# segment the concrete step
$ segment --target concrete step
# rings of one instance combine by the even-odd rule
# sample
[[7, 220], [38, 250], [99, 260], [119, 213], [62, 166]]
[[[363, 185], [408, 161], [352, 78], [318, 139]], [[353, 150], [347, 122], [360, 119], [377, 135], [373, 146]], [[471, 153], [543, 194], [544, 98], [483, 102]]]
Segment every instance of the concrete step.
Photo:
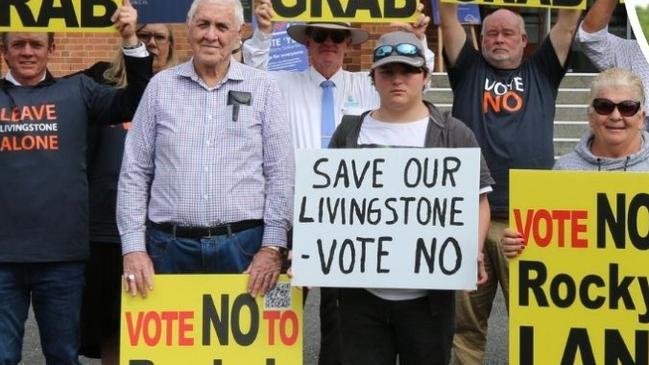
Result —
[[555, 159], [566, 154], [571, 152], [574, 151], [574, 148], [578, 141], [578, 139], [573, 141], [573, 140], [566, 141], [562, 140], [557, 141], [556, 138], [554, 142], [554, 147]]
[[588, 122], [584, 121], [561, 121], [555, 120], [554, 125], [554, 138], [579, 138], [585, 133], [589, 130]]

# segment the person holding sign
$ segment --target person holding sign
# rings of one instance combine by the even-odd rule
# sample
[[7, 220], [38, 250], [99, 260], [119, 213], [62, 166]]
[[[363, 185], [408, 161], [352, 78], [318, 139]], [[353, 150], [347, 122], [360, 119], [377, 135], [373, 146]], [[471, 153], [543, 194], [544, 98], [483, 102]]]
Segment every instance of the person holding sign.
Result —
[[486, 342], [488, 319], [499, 281], [507, 303], [508, 295], [508, 264], [499, 247], [503, 229], [508, 226], [508, 177], [510, 168], [550, 169], [554, 161], [553, 130], [555, 103], [559, 85], [566, 71], [566, 63], [580, 14], [578, 10], [560, 9], [557, 22], [537, 51], [523, 61], [523, 52], [527, 43], [524, 20], [521, 16], [506, 9], [500, 9], [485, 17], [482, 28], [481, 53], [474, 49], [457, 17], [457, 4], [440, 3], [440, 13], [444, 47], [444, 54], [451, 86], [454, 94], [452, 114], [468, 125], [475, 134], [496, 182], [490, 201], [492, 220], [485, 247], [485, 264], [489, 278], [487, 283], [474, 292], [458, 292], [457, 318], [454, 351], [457, 362], [465, 365], [482, 364]]
[[[448, 364], [454, 330], [454, 292], [446, 290], [374, 289], [340, 288], [339, 293], [339, 306], [341, 321], [343, 363], [357, 365], [394, 364], [398, 355], [400, 365]], [[440, 113], [435, 106], [424, 101], [421, 91], [428, 81], [429, 72], [418, 37], [411, 33], [399, 31], [381, 35], [374, 52], [370, 76], [380, 97], [379, 108], [355, 117], [345, 117], [334, 133], [330, 147], [335, 148], [360, 148], [364, 146], [439, 147], [478, 147], [473, 133], [463, 124], [449, 115]], [[481, 160], [478, 240], [483, 243], [489, 224], [489, 205], [486, 195], [493, 183], [484, 159]], [[479, 254], [479, 284], [486, 280], [482, 258]]]
[[[621, 171], [649, 171], [649, 133], [645, 129], [646, 112], [644, 111], [646, 94], [640, 77], [623, 68], [611, 68], [600, 73], [593, 81], [591, 87], [591, 102], [588, 108], [588, 117], [591, 130], [584, 135], [573, 151], [559, 158], [554, 165], [554, 170]], [[503, 253], [510, 258], [521, 254], [525, 246], [525, 239], [521, 233], [509, 228], [504, 230], [502, 242]]]
[[596, 0], [590, 8], [579, 27], [576, 37], [576, 43], [580, 46], [582, 51], [600, 71], [614, 67], [621, 67], [626, 68], [637, 74], [643, 80], [645, 96], [649, 94], [649, 64], [643, 54], [636, 39], [623, 39], [608, 32], [608, 25], [619, 0]]
[[[365, 110], [377, 107], [379, 103], [379, 97], [370, 81], [367, 72], [350, 72], [343, 69], [344, 56], [352, 46], [363, 43], [369, 38], [369, 34], [362, 29], [351, 27], [349, 23], [323, 22], [314, 22], [290, 26], [286, 31], [292, 39], [306, 47], [312, 65], [303, 72], [275, 71], [270, 72], [271, 76], [278, 81], [282, 95], [288, 106], [288, 118], [293, 138], [294, 148], [300, 149], [326, 148], [335, 128], [340, 122], [344, 113], [357, 115]], [[337, 297], [336, 289], [322, 288], [320, 306], [321, 340], [319, 364], [340, 364], [340, 341], [338, 335], [338, 320], [335, 313]], [[274, 15], [271, 0], [259, 0], [255, 8], [258, 27], [250, 39], [244, 43], [244, 56], [249, 64], [262, 69], [267, 64], [273, 27], [271, 19]], [[427, 16], [421, 15], [416, 23], [410, 24], [400, 24], [414, 33], [424, 49], [427, 67], [431, 70], [434, 65], [434, 53], [427, 48], [425, 32], [430, 20]]]
[[127, 137], [118, 187], [117, 221], [122, 243], [125, 289], [133, 295], [145, 295], [153, 288], [153, 273], [250, 273], [248, 290], [253, 296], [264, 294], [274, 286], [280, 271], [281, 260], [292, 215], [294, 160], [284, 104], [276, 84], [263, 72], [232, 61], [232, 50], [238, 46], [239, 31], [243, 21], [243, 9], [239, 0], [194, 0], [187, 15], [188, 37], [193, 53], [192, 60], [158, 73], [146, 91]]
[[98, 84], [83, 74], [57, 80], [48, 72], [47, 65], [55, 50], [53, 33], [29, 33], [17, 32], [3, 33], [0, 50], [10, 70], [0, 82], [0, 158], [3, 208], [0, 226], [0, 358], [0, 364], [18, 364], [21, 359], [24, 326], [31, 300], [38, 326], [46, 364], [78, 364], [80, 311], [84, 281], [85, 261], [88, 256], [88, 194], [86, 168], [86, 136], [88, 123], [118, 123], [131, 118], [151, 74], [151, 59], [135, 34], [137, 13], [127, 0], [111, 17], [122, 38], [122, 49], [129, 86], [119, 89]]

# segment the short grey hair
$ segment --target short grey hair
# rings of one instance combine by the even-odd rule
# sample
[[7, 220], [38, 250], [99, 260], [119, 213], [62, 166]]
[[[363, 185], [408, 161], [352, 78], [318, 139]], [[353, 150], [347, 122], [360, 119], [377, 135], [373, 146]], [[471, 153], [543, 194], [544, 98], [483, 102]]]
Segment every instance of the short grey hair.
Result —
[[634, 95], [635, 101], [639, 101], [641, 104], [641, 109], [644, 109], [645, 99], [646, 97], [644, 91], [643, 83], [640, 77], [634, 73], [624, 68], [611, 68], [599, 73], [594, 79], [591, 84], [591, 100], [597, 97], [602, 88], [615, 87], [625, 87], [630, 88]]
[[240, 0], [194, 0], [191, 5], [187, 14], [187, 24], [191, 23], [194, 17], [199, 4], [203, 2], [224, 5], [229, 5], [233, 6], [234, 10], [234, 19], [237, 26], [240, 26], [244, 23], [243, 8]]
[[522, 35], [527, 35], [525, 27], [525, 22], [522, 16], [519, 14], [507, 9], [503, 9], [501, 8], [491, 13], [486, 16], [485, 17], [482, 22], [481, 36], [484, 36], [485, 28], [484, 24], [488, 24], [487, 23], [488, 18], [492, 16], [494, 14], [499, 11], [502, 11], [507, 12], [513, 15], [517, 18], [519, 25], [519, 29]]

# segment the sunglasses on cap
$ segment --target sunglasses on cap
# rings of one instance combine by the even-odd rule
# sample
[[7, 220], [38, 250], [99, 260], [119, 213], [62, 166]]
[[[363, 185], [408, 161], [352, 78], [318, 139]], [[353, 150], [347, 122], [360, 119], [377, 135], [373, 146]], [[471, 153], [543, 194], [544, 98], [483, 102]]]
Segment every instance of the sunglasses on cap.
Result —
[[334, 43], [339, 44], [345, 41], [351, 34], [348, 30], [336, 30], [320, 28], [314, 28], [309, 28], [308, 35], [314, 42], [319, 43], [323, 43], [329, 38]]
[[630, 100], [626, 100], [616, 103], [608, 99], [602, 98], [595, 98], [592, 103], [593, 108], [598, 114], [603, 115], [610, 115], [616, 107], [620, 114], [625, 117], [629, 117], [635, 115], [640, 108], [640, 102]]
[[416, 46], [409, 43], [402, 43], [395, 45], [385, 45], [377, 47], [374, 51], [373, 56], [373, 63], [387, 57], [395, 53], [402, 56], [413, 57], [417, 56], [424, 57]]

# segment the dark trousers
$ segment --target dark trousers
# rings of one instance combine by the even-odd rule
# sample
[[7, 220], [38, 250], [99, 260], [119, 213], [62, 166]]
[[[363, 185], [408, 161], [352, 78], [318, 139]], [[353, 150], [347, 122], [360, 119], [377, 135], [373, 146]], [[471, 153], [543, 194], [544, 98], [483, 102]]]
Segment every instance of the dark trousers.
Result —
[[[339, 302], [343, 365], [394, 365], [398, 356], [400, 365], [446, 365], [449, 361], [454, 328], [453, 292], [445, 291], [412, 300], [392, 301], [382, 299], [363, 289], [350, 289], [342, 288], [339, 294]], [[437, 299], [434, 295], [443, 296]]]
[[322, 287], [320, 290], [320, 306], [319, 310], [320, 322], [320, 329], [321, 339], [318, 365], [342, 365], [341, 350], [340, 315], [338, 305], [339, 288], [328, 288]]
[[47, 365], [78, 365], [79, 333], [79, 317], [84, 281], [85, 262], [57, 262], [53, 263], [0, 263], [0, 365], [16, 365], [21, 359], [24, 331], [24, 326], [31, 301], [38, 326], [43, 354]]

